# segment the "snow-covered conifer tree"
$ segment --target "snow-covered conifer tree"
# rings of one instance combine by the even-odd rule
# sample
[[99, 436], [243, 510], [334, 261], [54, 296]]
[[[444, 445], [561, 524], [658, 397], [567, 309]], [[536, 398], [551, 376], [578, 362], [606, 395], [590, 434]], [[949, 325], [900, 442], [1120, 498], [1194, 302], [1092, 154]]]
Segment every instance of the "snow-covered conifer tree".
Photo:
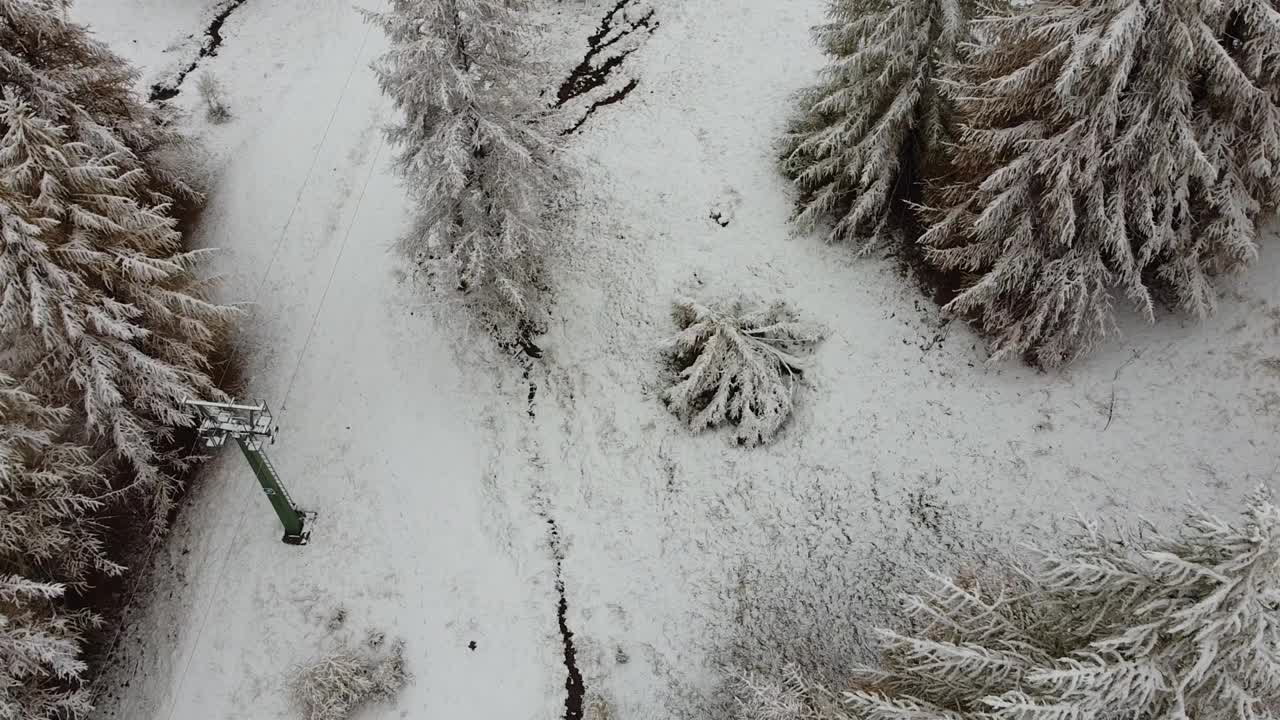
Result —
[[65, 129], [33, 114], [26, 103], [9, 99], [0, 106], [0, 282], [0, 368], [49, 401], [71, 405], [81, 418], [84, 442], [105, 445], [136, 477], [136, 484], [151, 500], [159, 529], [168, 507], [173, 482], [162, 469], [161, 449], [173, 426], [190, 423], [180, 404], [184, 398], [218, 395], [206, 373], [207, 358], [233, 310], [206, 302], [191, 269], [198, 255], [180, 251], [180, 237], [164, 207], [146, 204], [148, 175], [141, 167], [125, 170], [116, 165], [117, 154], [99, 155], [94, 147], [69, 138]]
[[753, 672], [735, 671], [731, 680], [736, 706], [735, 717], [741, 720], [854, 720], [847, 711], [840, 693], [811, 680], [796, 667], [789, 665], [783, 669], [780, 678]]
[[[1197, 88], [1209, 110], [1197, 116], [1197, 135], [1201, 149], [1218, 170], [1217, 183], [1208, 191], [1210, 202], [1200, 202], [1198, 215], [1204, 238], [1200, 246], [1205, 249], [1231, 247], [1236, 238], [1257, 237], [1256, 222], [1272, 214], [1280, 197], [1280, 14], [1271, 0], [1230, 0], [1218, 16], [1220, 44], [1235, 66], [1224, 65], [1230, 73], [1208, 76]], [[1235, 269], [1251, 258], [1246, 252], [1242, 258], [1229, 254], [1203, 252], [1182, 254], [1158, 269], [1162, 282], [1177, 287], [1196, 275], [1195, 267], [1184, 271], [1182, 263], [1198, 261], [1213, 275]], [[1212, 307], [1213, 295], [1208, 295], [1200, 308], [1194, 304], [1202, 300], [1193, 295], [1190, 309], [1202, 313]], [[1178, 298], [1187, 306], [1186, 298]]]
[[[1280, 695], [1280, 511], [1262, 491], [1251, 498], [1242, 522], [1232, 524], [1202, 512], [1192, 512], [1177, 536], [1166, 536], [1147, 527], [1138, 535], [1115, 536], [1086, 523], [1065, 550], [1044, 552], [1038, 562], [1012, 582], [993, 586], [938, 579], [932, 590], [906, 598], [912, 632], [881, 631], [884, 653], [881, 667], [854, 671], [844, 692], [844, 712], [853, 720], [908, 720], [914, 718], [951, 718], [955, 720], [1059, 720], [1070, 718], [1185, 718], [1189, 720], [1261, 720], [1272, 717]], [[744, 693], [763, 695], [744, 704], [745, 708], [770, 708], [811, 696], [794, 682], [743, 684]], [[795, 715], [799, 717], [837, 717], [833, 715]]]
[[68, 0], [0, 0], [0, 96], [28, 102], [32, 112], [65, 129], [68, 138], [89, 145], [98, 156], [111, 155], [120, 170], [146, 169], [146, 189], [155, 195], [149, 201], [157, 205], [172, 201], [188, 207], [201, 201], [190, 176], [188, 143], [171, 125], [165, 112], [148, 107], [132, 91], [137, 72], [67, 16]]
[[828, 22], [816, 28], [817, 37], [831, 60], [823, 72], [820, 85], [801, 95], [802, 111], [784, 138], [781, 167], [801, 191], [795, 220], [806, 230], [823, 221], [831, 221], [829, 240], [859, 242], [865, 250], [894, 233], [906, 210], [905, 202], [917, 198], [924, 167], [951, 135], [949, 101], [938, 91], [937, 80], [942, 65], [954, 61], [967, 32], [971, 0], [831, 0]]
[[91, 571], [112, 575], [123, 569], [106, 559], [93, 515], [101, 507], [102, 477], [86, 447], [61, 440], [72, 414], [65, 409], [49, 408], [4, 376], [0, 376], [0, 717], [33, 720], [81, 716], [88, 710], [87, 695], [74, 687], [85, 665], [79, 660], [80, 632], [94, 619], [85, 613], [66, 611], [60, 600], [66, 587], [84, 586]]
[[713, 308], [685, 297], [674, 304], [673, 317], [680, 330], [669, 342], [667, 350], [681, 370], [675, 383], [661, 395], [670, 410], [696, 431], [728, 422], [736, 425], [735, 435], [739, 444], [753, 446], [768, 442], [789, 417], [794, 405], [795, 380], [801, 375], [805, 364], [799, 354], [812, 348], [824, 335], [822, 328], [804, 322], [783, 302], [758, 307], [740, 298]]
[[17, 386], [13, 379], [0, 375], [0, 573], [37, 575], [74, 587], [83, 587], [91, 571], [111, 575], [122, 569], [106, 557], [93, 515], [104, 506], [98, 498], [107, 489], [102, 473], [88, 447], [64, 440], [73, 415], [67, 408], [51, 408]]
[[1149, 317], [1154, 316], [1153, 283], [1160, 283], [1183, 309], [1202, 314], [1213, 306], [1212, 274], [1241, 266], [1255, 256], [1259, 210], [1272, 205], [1273, 169], [1280, 160], [1280, 122], [1265, 83], [1274, 83], [1275, 9], [1257, 0], [1230, 0], [1223, 2], [1119, 0], [1051, 0], [1010, 15], [976, 21], [981, 43], [953, 78], [958, 112], [964, 124], [951, 171], [960, 180], [930, 202], [940, 208], [923, 239], [932, 260], [945, 268], [973, 274], [974, 282], [950, 304], [956, 311], [978, 313], [995, 339], [995, 356], [1030, 353], [1044, 366], [1066, 362], [1111, 330], [1115, 290], [1119, 289]]
[[87, 716], [91, 708], [89, 693], [77, 683], [86, 667], [80, 656], [80, 641], [86, 619], [83, 614], [64, 614], [56, 604], [66, 590], [61, 584], [35, 581], [19, 576], [0, 573], [0, 717], [15, 720], [76, 720]]
[[554, 169], [546, 139], [528, 122], [534, 110], [520, 45], [531, 35], [521, 16], [523, 0], [393, 0], [389, 12], [365, 14], [389, 36], [392, 48], [374, 66], [382, 86], [403, 116], [389, 131], [389, 140], [399, 148], [398, 167], [407, 179], [417, 205], [415, 224], [403, 244], [420, 261], [437, 261], [477, 303], [487, 321], [505, 340], [520, 340], [538, 324], [541, 308], [540, 288], [544, 257], [553, 240], [543, 218], [543, 197], [551, 188]]

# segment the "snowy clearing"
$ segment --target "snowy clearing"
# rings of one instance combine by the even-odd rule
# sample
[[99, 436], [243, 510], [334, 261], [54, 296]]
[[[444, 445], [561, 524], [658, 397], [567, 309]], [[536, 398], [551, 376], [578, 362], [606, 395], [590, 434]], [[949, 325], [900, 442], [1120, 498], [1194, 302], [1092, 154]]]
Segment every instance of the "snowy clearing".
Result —
[[[389, 111], [367, 64], [385, 45], [344, 0], [291, 4], [245, 0], [220, 28], [221, 48], [198, 63], [224, 81], [232, 121], [208, 125], [191, 77], [175, 98], [210, 149], [216, 180], [196, 243], [219, 248], [225, 300], [253, 302], [240, 339], [251, 395], [272, 405], [283, 433], [270, 453], [300, 504], [321, 514], [308, 548], [288, 547], [242, 460], [228, 449], [201, 472], [177, 525], [148, 568], [99, 690], [99, 718], [291, 718], [287, 683], [293, 668], [373, 628], [402, 639], [413, 680], [392, 706], [375, 706], [362, 717], [566, 717], [567, 632], [590, 712], [622, 719], [692, 715], [712, 698], [729, 655], [803, 657], [802, 647], [839, 656], [860, 653], [859, 623], [878, 621], [922, 571], [971, 563], [1051, 532], [1072, 512], [1164, 520], [1189, 498], [1215, 509], [1232, 507], [1257, 483], [1275, 480], [1280, 409], [1280, 243], [1272, 241], [1207, 322], [1131, 323], [1123, 338], [1061, 372], [1044, 374], [1016, 364], [987, 365], [981, 339], [938, 313], [888, 259], [861, 259], [788, 227], [791, 197], [772, 160], [772, 145], [789, 112], [789, 96], [809, 82], [822, 61], [807, 32], [822, 16], [822, 1], [659, 1], [624, 8], [633, 36], [610, 47], [631, 52], [602, 83], [572, 101], [561, 155], [582, 173], [563, 219], [567, 243], [554, 268], [555, 315], [528, 378], [451, 308], [434, 309], [390, 246], [407, 222], [407, 204], [378, 131]], [[787, 302], [831, 331], [816, 352], [796, 414], [771, 446], [735, 448], [727, 430], [693, 435], [657, 400], [665, 379], [658, 343], [675, 331], [668, 310], [676, 293], [714, 294], [739, 288]], [[172, 41], [204, 32], [216, 2], [79, 0], [72, 13], [142, 68], [147, 85], [173, 69]], [[550, 104], [616, 1], [543, 2], [549, 28], [545, 96]]]

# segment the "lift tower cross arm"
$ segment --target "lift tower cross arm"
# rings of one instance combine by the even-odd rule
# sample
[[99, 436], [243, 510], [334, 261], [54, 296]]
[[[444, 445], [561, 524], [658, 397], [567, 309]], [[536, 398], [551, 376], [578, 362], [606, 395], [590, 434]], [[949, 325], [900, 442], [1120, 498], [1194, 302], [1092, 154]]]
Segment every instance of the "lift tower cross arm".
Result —
[[197, 431], [208, 447], [221, 447], [229, 437], [235, 439], [281, 522], [284, 529], [283, 542], [296, 545], [307, 545], [315, 513], [298, 508], [291, 499], [279, 475], [264, 450], [264, 441], [273, 441], [278, 428], [273, 426], [271, 413], [263, 402], [256, 405], [210, 402], [187, 399], [183, 404], [195, 410], [200, 419]]

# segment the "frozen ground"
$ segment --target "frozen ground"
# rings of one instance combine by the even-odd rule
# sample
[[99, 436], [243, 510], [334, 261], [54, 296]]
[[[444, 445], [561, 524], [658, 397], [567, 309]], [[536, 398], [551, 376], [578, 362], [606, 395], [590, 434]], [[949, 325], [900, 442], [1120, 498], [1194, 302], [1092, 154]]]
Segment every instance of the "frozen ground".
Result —
[[[565, 214], [567, 248], [556, 263], [557, 307], [541, 360], [524, 379], [517, 361], [497, 355], [452, 307], [435, 312], [388, 246], [404, 226], [407, 210], [377, 129], [389, 115], [366, 64], [384, 47], [344, 0], [281, 3], [245, 0], [222, 25], [220, 52], [199, 62], [225, 80], [234, 120], [219, 127], [191, 119], [213, 152], [216, 183], [198, 242], [221, 248], [226, 298], [255, 300], [241, 338], [251, 393], [276, 407], [284, 434], [270, 452], [299, 502], [322, 513], [310, 547], [289, 548], [242, 462], [229, 451], [202, 472], [179, 524], [151, 567], [100, 688], [101, 719], [293, 718], [283, 686], [292, 666], [371, 626], [405, 638], [415, 680], [394, 707], [375, 707], [362, 717], [565, 718], [566, 668], [557, 578], [591, 714], [621, 719], [695, 716], [705, 710], [723, 659], [785, 657], [826, 665], [861, 653], [858, 622], [879, 620], [922, 570], [969, 564], [1045, 536], [1074, 512], [1167, 520], [1187, 498], [1227, 510], [1255, 484], [1276, 479], [1280, 395], [1280, 243], [1272, 242], [1251, 274], [1231, 284], [1211, 321], [1127, 327], [1126, 337], [1063, 373], [1043, 374], [1015, 365], [986, 366], [980, 340], [937, 314], [885, 259], [857, 259], [788, 228], [788, 190], [772, 168], [770, 144], [788, 114], [788, 95], [808, 83], [821, 61], [806, 32], [821, 16], [822, 0], [694, 0], [624, 3], [612, 26], [635, 29], [599, 55], [634, 49], [607, 83], [564, 106], [566, 129], [608, 97], [565, 142], [564, 154], [582, 173]], [[800, 414], [775, 445], [748, 452], [715, 433], [691, 437], [656, 401], [662, 371], [655, 345], [670, 332], [668, 301], [678, 291], [716, 292], [736, 287], [786, 299], [833, 331], [817, 353]], [[170, 39], [202, 32], [210, 2], [130, 0], [125, 18], [114, 0], [82, 0], [74, 12], [118, 48], [136, 36], [143, 47], [131, 55], [154, 77]], [[549, 27], [547, 94], [549, 102], [615, 0], [542, 0]], [[325, 625], [338, 606], [349, 616], [337, 634]], [[194, 107], [190, 84], [173, 102]]]

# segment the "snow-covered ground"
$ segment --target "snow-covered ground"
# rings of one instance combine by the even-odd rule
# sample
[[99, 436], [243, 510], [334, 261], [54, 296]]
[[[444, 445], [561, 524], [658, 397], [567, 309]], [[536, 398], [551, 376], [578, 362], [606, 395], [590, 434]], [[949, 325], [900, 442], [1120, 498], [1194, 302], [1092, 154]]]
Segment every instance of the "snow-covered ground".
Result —
[[[175, 79], [175, 75], [195, 62], [201, 51], [212, 40], [206, 33], [212, 20], [223, 11], [245, 0], [175, 0], [171, 2], [157, 2], [153, 0], [116, 0], [112, 2], [92, 2], [75, 5], [71, 17], [89, 26], [99, 38], [110, 44], [113, 50], [134, 64], [140, 71], [139, 88], [145, 93], [157, 81]], [[209, 52], [216, 52], [218, 48], [209, 46]]]
[[[453, 308], [433, 309], [389, 246], [405, 226], [408, 208], [378, 131], [389, 112], [366, 65], [385, 45], [344, 0], [285, 3], [247, 0], [226, 17], [219, 52], [199, 62], [225, 82], [233, 120], [213, 127], [196, 111], [189, 122], [212, 150], [215, 183], [197, 242], [226, 249], [218, 259], [227, 299], [253, 301], [240, 342], [251, 395], [271, 403], [284, 433], [270, 451], [299, 503], [321, 512], [310, 547], [282, 546], [279, 527], [241, 459], [230, 450], [201, 472], [178, 525], [153, 561], [102, 682], [99, 718], [294, 718], [284, 686], [291, 667], [371, 627], [405, 639], [414, 681], [393, 707], [374, 707], [362, 717], [564, 717], [566, 665], [557, 614], [559, 573], [577, 658], [594, 714], [623, 719], [694, 715], [714, 693], [721, 660], [781, 657], [829, 664], [860, 653], [859, 623], [879, 621], [923, 571], [979, 562], [1053, 533], [1073, 513], [1168, 521], [1188, 498], [1227, 512], [1254, 485], [1276, 479], [1280, 404], [1280, 242], [1271, 242], [1250, 274], [1230, 283], [1217, 315], [1203, 323], [1132, 324], [1124, 337], [1064, 372], [1044, 374], [1013, 364], [987, 366], [980, 339], [938, 313], [887, 260], [858, 258], [788, 227], [789, 193], [773, 167], [771, 145], [789, 111], [789, 95], [809, 82], [822, 60], [807, 33], [822, 14], [822, 0], [662, 0], [626, 8], [632, 20], [653, 9], [653, 21], [624, 45], [636, 48], [598, 99], [637, 79], [625, 100], [598, 108], [565, 142], [563, 153], [581, 172], [565, 211], [566, 245], [555, 266], [556, 305], [542, 360], [526, 378]], [[692, 437], [656, 400], [663, 372], [656, 345], [673, 330], [667, 315], [673, 294], [738, 288], [787, 300], [832, 331], [816, 355], [798, 417], [772, 446], [744, 451], [716, 432]], [[202, 0], [80, 0], [73, 13], [156, 78], [174, 39], [202, 33], [214, 3]], [[548, 97], [617, 0], [540, 0], [548, 25]], [[573, 125], [590, 96], [567, 108], [565, 126]], [[336, 633], [325, 627], [339, 606], [348, 618]], [[189, 80], [174, 103], [198, 104]]]

